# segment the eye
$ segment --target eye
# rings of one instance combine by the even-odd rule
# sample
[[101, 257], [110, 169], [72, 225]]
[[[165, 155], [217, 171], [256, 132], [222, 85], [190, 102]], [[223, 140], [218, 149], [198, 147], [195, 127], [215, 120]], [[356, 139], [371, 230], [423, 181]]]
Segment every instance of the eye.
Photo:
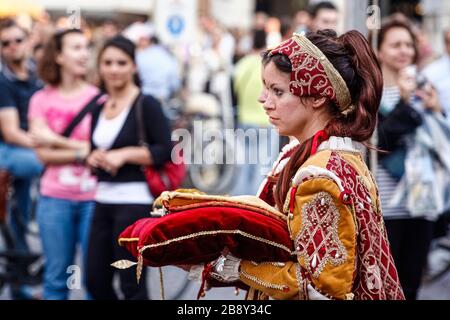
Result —
[[123, 66], [127, 65], [127, 61], [123, 60], [119, 60], [118, 63], [119, 66]]
[[273, 90], [274, 94], [278, 97], [282, 96], [284, 92], [281, 90], [274, 88]]

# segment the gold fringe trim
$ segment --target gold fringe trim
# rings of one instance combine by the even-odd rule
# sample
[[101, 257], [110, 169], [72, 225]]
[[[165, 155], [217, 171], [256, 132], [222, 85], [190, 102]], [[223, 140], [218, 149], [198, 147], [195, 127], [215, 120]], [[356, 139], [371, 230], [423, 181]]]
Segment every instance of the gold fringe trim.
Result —
[[284, 222], [286, 221], [286, 216], [279, 213], [275, 215], [272, 210], [269, 212], [265, 209], [246, 204], [229, 202], [223, 202], [216, 201], [212, 202], [200, 202], [191, 204], [174, 206], [170, 208], [170, 212], [173, 213], [193, 209], [205, 207], [230, 207], [246, 209], [257, 213], [262, 214], [275, 219], [280, 220]]
[[265, 288], [277, 290], [285, 292], [290, 289], [289, 288], [287, 285], [280, 285], [267, 282], [260, 279], [243, 271], [241, 271], [241, 276]]
[[[216, 202], [223, 202], [229, 205], [241, 205], [248, 206], [256, 208], [267, 211], [280, 218], [284, 221], [286, 219], [285, 215], [278, 211], [258, 197], [254, 196], [247, 195], [243, 196], [235, 196], [231, 197], [227, 196], [219, 196], [207, 195], [196, 193], [185, 193], [174, 191], [164, 191], [160, 197], [162, 202], [165, 207], [171, 211], [174, 210], [179, 206], [192, 204], [192, 201], [196, 201], [206, 203], [215, 201]], [[188, 203], [182, 204], [183, 203], [175, 204], [175, 203], [177, 199], [181, 202], [185, 201]]]
[[281, 249], [287, 252], [292, 255], [292, 251], [287, 247], [283, 245], [277, 243], [260, 237], [255, 236], [240, 230], [222, 230], [218, 231], [204, 231], [172, 239], [159, 243], [148, 245], [143, 247], [139, 250], [141, 259], [143, 252], [147, 249], [151, 249], [153, 248], [165, 246], [175, 242], [180, 242], [185, 240], [192, 239], [199, 237], [211, 235], [230, 234], [238, 234], [244, 237], [264, 243]]
[[287, 264], [283, 262], [262, 262], [258, 263], [254, 261], [249, 262], [254, 266], [265, 265], [270, 265], [275, 267], [279, 267], [280, 268], [285, 266]]
[[123, 243], [126, 242], [135, 242], [139, 241], [139, 238], [119, 238], [118, 243], [121, 246], [123, 246]]

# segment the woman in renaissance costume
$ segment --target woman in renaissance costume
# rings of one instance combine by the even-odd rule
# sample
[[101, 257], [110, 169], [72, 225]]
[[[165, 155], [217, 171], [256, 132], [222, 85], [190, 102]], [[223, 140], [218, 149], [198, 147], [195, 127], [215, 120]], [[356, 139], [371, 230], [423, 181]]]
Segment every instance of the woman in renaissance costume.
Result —
[[304, 35], [295, 35], [275, 48], [266, 51], [263, 55], [263, 80], [264, 88], [260, 100], [271, 122], [282, 135], [295, 137], [294, 141], [286, 146], [260, 189], [258, 196], [287, 216], [287, 225], [295, 250], [294, 260], [287, 262], [270, 261], [258, 263], [241, 259], [225, 253], [210, 264], [190, 266], [190, 277], [206, 280], [212, 277], [228, 284], [241, 282], [250, 287], [247, 299], [262, 299], [270, 297], [276, 299], [404, 299], [387, 237], [376, 183], [363, 159], [362, 151], [372, 135], [377, 124], [377, 117], [383, 86], [381, 71], [375, 55], [364, 37], [358, 31], [350, 31], [338, 37], [330, 29]]

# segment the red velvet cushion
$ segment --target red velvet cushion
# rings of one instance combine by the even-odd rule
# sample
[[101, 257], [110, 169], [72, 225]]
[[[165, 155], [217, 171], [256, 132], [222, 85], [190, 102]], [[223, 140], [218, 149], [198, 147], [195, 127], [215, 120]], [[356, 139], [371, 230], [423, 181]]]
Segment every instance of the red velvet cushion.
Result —
[[120, 235], [118, 241], [119, 245], [125, 247], [134, 257], [138, 257], [138, 251], [137, 247], [140, 233], [143, 228], [153, 223], [158, 219], [155, 218], [144, 218], [137, 221], [133, 224], [127, 227]]
[[[263, 214], [257, 210], [229, 205], [215, 205], [211, 203], [202, 203], [202, 207], [191, 208], [167, 215], [157, 219], [142, 219], [126, 229], [120, 236], [121, 239], [133, 237], [138, 234], [139, 241], [137, 247], [144, 259], [144, 264], [152, 266], [159, 266], [185, 264], [195, 264], [209, 262], [217, 258], [226, 246], [235, 257], [257, 262], [266, 261], [286, 261], [291, 260], [292, 244], [287, 227], [286, 222], [278, 217], [271, 216], [270, 211]], [[139, 254], [133, 246], [135, 242], [119, 241], [135, 256]]]

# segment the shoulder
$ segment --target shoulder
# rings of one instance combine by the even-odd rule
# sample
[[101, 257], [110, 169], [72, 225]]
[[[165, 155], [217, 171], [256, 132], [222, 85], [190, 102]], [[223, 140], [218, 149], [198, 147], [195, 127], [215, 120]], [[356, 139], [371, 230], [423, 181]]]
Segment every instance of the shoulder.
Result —
[[160, 101], [151, 95], [143, 94], [141, 99], [142, 99], [143, 112], [158, 112], [160, 111], [162, 107]]
[[5, 90], [9, 90], [14, 89], [14, 85], [13, 84], [4, 74], [0, 72], [0, 89], [2, 90], [2, 94], [6, 93], [5, 92]]
[[[338, 173], [332, 168], [331, 164], [335, 156], [334, 151], [326, 150], [317, 153], [311, 157], [300, 167], [292, 178], [291, 184], [293, 188], [296, 188], [296, 193], [301, 194], [318, 192], [326, 190], [335, 189], [338, 193], [346, 191], [345, 190], [343, 182]], [[306, 193], [305, 187], [307, 191]]]
[[367, 167], [359, 154], [333, 150], [324, 150], [311, 157], [300, 167], [292, 178], [291, 184], [297, 194], [313, 193], [323, 191], [327, 191], [333, 193], [335, 197], [339, 198], [345, 203], [347, 198], [354, 193], [353, 186], [363, 184], [368, 190], [372, 189], [372, 184], [368, 178], [363, 173], [368, 171]]
[[100, 89], [97, 87], [91, 84], [88, 84], [86, 88], [86, 95], [92, 97], [93, 97], [101, 93]]
[[449, 58], [445, 56], [440, 58], [433, 62], [423, 69], [422, 73], [429, 78], [435, 78], [436, 73], [437, 74], [442, 74], [444, 70], [447, 70], [445, 68], [449, 62]]
[[55, 90], [55, 88], [47, 85], [43, 88], [35, 92], [32, 96], [30, 100], [30, 104], [34, 104], [43, 102], [44, 101], [48, 101], [53, 98]]
[[257, 55], [252, 55], [254, 54], [243, 57], [239, 60], [236, 65], [236, 69], [243, 69], [252, 68], [256, 66], [260, 66], [262, 61], [260, 57]]
[[350, 177], [357, 176], [368, 170], [366, 165], [362, 159], [361, 153], [356, 152], [352, 153], [347, 151], [333, 150], [325, 150], [319, 152], [310, 158], [301, 166], [292, 179], [293, 185], [299, 185], [304, 181], [312, 178], [323, 177], [327, 177], [335, 181], [336, 184], [342, 189], [340, 186], [344, 180]]

